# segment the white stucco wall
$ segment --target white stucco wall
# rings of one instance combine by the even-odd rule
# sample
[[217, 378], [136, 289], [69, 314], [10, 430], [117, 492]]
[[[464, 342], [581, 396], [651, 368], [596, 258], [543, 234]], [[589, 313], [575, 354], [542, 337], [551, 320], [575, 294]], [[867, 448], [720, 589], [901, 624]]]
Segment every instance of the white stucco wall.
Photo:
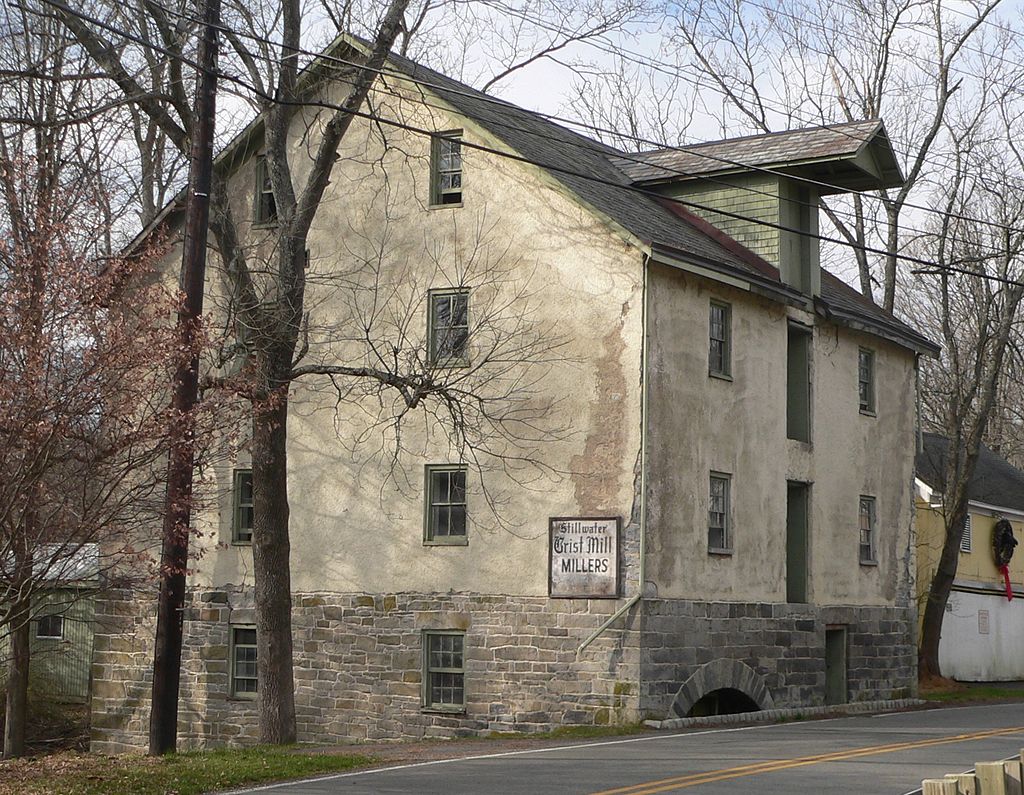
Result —
[[[403, 429], [403, 452], [394, 466], [389, 457], [394, 447], [386, 428], [372, 427], [381, 410], [377, 395], [354, 395], [336, 412], [336, 394], [326, 379], [304, 381], [293, 388], [289, 424], [289, 495], [291, 507], [292, 583], [295, 591], [450, 591], [546, 596], [548, 517], [607, 514], [628, 519], [634, 500], [634, 468], [639, 448], [642, 259], [640, 251], [536, 168], [463, 147], [463, 206], [429, 209], [429, 139], [388, 128], [386, 150], [377, 131], [358, 118], [346, 138], [328, 190], [309, 236], [310, 270], [306, 307], [311, 311], [311, 360], [360, 364], [368, 358], [365, 344], [352, 339], [354, 294], [336, 276], [358, 272], [363, 284], [379, 251], [380, 279], [395, 316], [408, 319], [406, 340], [384, 322], [379, 342], [424, 351], [426, 343], [426, 290], [469, 284], [471, 325], [484, 307], [508, 306], [498, 314], [507, 327], [527, 320], [543, 330], [543, 339], [565, 344], [531, 355], [548, 361], [523, 371], [521, 394], [537, 406], [552, 402], [550, 414], [538, 420], [554, 437], [522, 449], [545, 464], [544, 470], [513, 464], [511, 477], [493, 460], [484, 459], [488, 498], [471, 466], [468, 546], [424, 546], [424, 464], [457, 463], [458, 456], [433, 418], [415, 411]], [[235, 461], [220, 461], [205, 471], [206, 487], [217, 494], [220, 508], [201, 517], [205, 548], [191, 579], [194, 585], [252, 584], [251, 549], [231, 543], [231, 476]], [[473, 124], [440, 111], [378, 95], [377, 112], [436, 130], [462, 129], [464, 140], [500, 144]], [[250, 229], [253, 164], [242, 164], [230, 185], [235, 213], [253, 258], [267, 249], [259, 229]], [[293, 128], [296, 174], [304, 173], [307, 158], [306, 125], [297, 121]], [[219, 259], [212, 257], [210, 303], [216, 313]], [[236, 465], [248, 463], [243, 451]]]
[[[912, 352], [871, 336], [840, 328], [810, 314], [664, 266], [655, 265], [651, 283], [651, 387], [648, 558], [647, 577], [664, 597], [746, 601], [786, 601], [786, 480], [811, 483], [808, 601], [819, 604], [874, 605], [895, 603], [900, 586], [908, 599], [915, 415], [914, 357]], [[787, 328], [790, 319], [813, 327], [811, 444], [786, 439]], [[712, 470], [731, 474], [733, 549], [731, 556], [708, 553], [708, 477]], [[730, 381], [708, 376], [708, 315], [710, 299], [729, 302], [732, 313], [732, 375]], [[859, 496], [863, 494], [877, 498], [877, 565], [859, 564], [858, 533]], [[857, 366], [860, 346], [876, 350], [877, 415], [869, 416], [859, 412]]]
[[1024, 679], [1024, 600], [1016, 597], [1012, 603], [1000, 594], [984, 594], [953, 591], [950, 595], [947, 610], [944, 617], [939, 648], [939, 662], [943, 675], [959, 680], [970, 681], [1007, 681]]

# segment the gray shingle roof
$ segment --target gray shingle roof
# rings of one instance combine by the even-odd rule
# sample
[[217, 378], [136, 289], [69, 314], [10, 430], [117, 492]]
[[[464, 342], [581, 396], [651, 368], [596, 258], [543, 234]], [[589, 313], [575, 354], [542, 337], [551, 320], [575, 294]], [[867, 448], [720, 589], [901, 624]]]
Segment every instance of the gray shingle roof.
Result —
[[[646, 243], [669, 248], [711, 263], [734, 268], [756, 280], [772, 282], [784, 291], [777, 269], [685, 209], [682, 205], [635, 188], [623, 169], [625, 153], [566, 128], [528, 110], [494, 98], [394, 53], [390, 58], [391, 65], [414, 80], [425, 82], [429, 91], [449, 103], [456, 111], [483, 126], [528, 160], [541, 165], [580, 198]], [[763, 158], [766, 162], [797, 147], [829, 157], [855, 150], [882, 127], [878, 120], [763, 136], [753, 136], [700, 146], [755, 153], [767, 141], [769, 155]], [[888, 335], [916, 349], [939, 350], [927, 339], [823, 269], [821, 301], [842, 315], [854, 315], [868, 325], [882, 326]]]
[[[582, 135], [523, 108], [487, 95], [447, 76], [394, 53], [389, 56], [390, 66], [414, 80], [422, 81], [429, 92], [449, 103], [458, 113], [482, 125], [527, 160], [542, 167], [586, 203], [650, 246], [664, 248], [709, 265], [744, 275], [783, 294], [794, 292], [782, 284], [776, 268], [678, 203], [634, 186], [622, 166], [636, 157]], [[821, 157], [834, 157], [837, 152], [848, 151], [857, 143], [856, 135], [867, 137], [881, 128], [879, 120], [751, 137], [697, 145], [687, 149], [715, 151], [741, 147], [746, 157], [770, 139], [770, 152], [792, 149], [795, 141], [811, 142]], [[822, 269], [822, 300], [826, 309], [833, 308], [886, 331], [888, 336], [916, 350], [939, 350], [933, 343]], [[235, 149], [259, 134], [263, 119], [257, 116], [217, 157], [228, 160]], [[184, 188], [130, 244], [129, 250], [167, 219], [184, 200]], [[342, 36], [328, 48], [328, 54], [353, 41], [364, 47], [369, 43], [354, 36]]]
[[613, 162], [635, 183], [677, 178], [681, 175], [694, 176], [754, 167], [766, 168], [854, 157], [883, 128], [880, 120], [862, 121], [735, 138], [680, 147], [654, 150], [622, 158], [613, 158]]
[[[968, 485], [968, 498], [973, 501], [1024, 512], [1024, 472], [1011, 465], [988, 447], [982, 444], [974, 474]], [[948, 439], [938, 434], [924, 433], [923, 438], [923, 450], [916, 456], [917, 477], [941, 494], [945, 492], [944, 472], [949, 446]]]
[[[477, 91], [455, 80], [403, 57], [392, 54], [389, 59], [393, 67], [412, 78], [427, 83], [429, 92], [443, 99], [461, 114], [483, 126], [523, 157], [544, 167], [581, 199], [647, 243], [657, 242], [710, 262], [721, 262], [751, 273], [757, 273], [748, 263], [681, 219], [659, 203], [656, 197], [642, 194], [631, 189], [629, 180], [611, 159], [624, 153], [552, 122], [535, 113]], [[595, 179], [577, 176], [572, 172], [584, 174]]]

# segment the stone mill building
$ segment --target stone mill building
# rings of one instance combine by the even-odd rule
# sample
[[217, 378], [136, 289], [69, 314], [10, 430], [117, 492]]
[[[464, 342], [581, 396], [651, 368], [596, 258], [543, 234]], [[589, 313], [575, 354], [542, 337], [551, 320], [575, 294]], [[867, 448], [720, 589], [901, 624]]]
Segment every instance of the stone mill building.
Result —
[[[428, 367], [473, 369], [483, 347], [531, 329], [510, 393], [541, 412], [489, 460], [451, 442], [443, 422], [429, 415], [407, 423], [397, 464], [370, 396], [339, 398], [329, 381], [297, 384], [289, 417], [289, 484], [296, 696], [300, 741], [442, 736], [634, 721], [722, 711], [904, 698], [916, 688], [912, 537], [917, 360], [936, 346], [819, 266], [818, 205], [826, 195], [896, 186], [903, 179], [882, 123], [878, 119], [629, 155], [394, 55], [373, 91], [373, 112], [404, 127], [355, 119], [309, 237], [311, 329], [341, 329], [365, 308], [332, 279], [369, 266], [406, 312], [398, 347], [420, 350]], [[251, 551], [252, 481], [245, 451], [200, 476], [215, 505], [201, 517], [204, 551], [191, 575], [182, 678], [180, 735], [185, 746], [253, 742], [257, 699]], [[155, 593], [117, 593], [98, 604], [93, 707], [93, 749], [122, 750], [145, 745], [155, 613]], [[256, 120], [220, 158], [230, 158], [232, 199], [254, 250], [275, 221]], [[325, 332], [311, 347], [319, 356], [367, 356], [358, 341]], [[297, 169], [317, 126], [299, 113], [294, 128]], [[181, 207], [171, 203], [157, 224], [180, 233]], [[341, 89], [328, 79], [310, 89], [337, 98]], [[358, 55], [360, 42], [346, 39], [334, 51]]]

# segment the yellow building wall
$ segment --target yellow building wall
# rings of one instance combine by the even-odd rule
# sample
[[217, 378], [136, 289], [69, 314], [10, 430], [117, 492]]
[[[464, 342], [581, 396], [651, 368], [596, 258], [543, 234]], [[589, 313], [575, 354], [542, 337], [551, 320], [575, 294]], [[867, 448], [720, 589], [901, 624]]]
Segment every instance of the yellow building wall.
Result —
[[[1003, 579], [995, 564], [992, 545], [993, 528], [1001, 516], [995, 511], [972, 506], [970, 510], [972, 545], [971, 552], [959, 552], [956, 580], [958, 584], [985, 585], [1003, 588]], [[917, 498], [916, 503], [917, 589], [919, 608], [923, 608], [923, 604], [940, 556], [945, 530], [945, 519], [941, 506], [930, 505], [927, 501]], [[1024, 556], [1019, 546], [1009, 565], [1011, 584], [1016, 594], [1024, 593]], [[1024, 538], [1024, 517], [1003, 514], [1010, 522], [1018, 541]]]

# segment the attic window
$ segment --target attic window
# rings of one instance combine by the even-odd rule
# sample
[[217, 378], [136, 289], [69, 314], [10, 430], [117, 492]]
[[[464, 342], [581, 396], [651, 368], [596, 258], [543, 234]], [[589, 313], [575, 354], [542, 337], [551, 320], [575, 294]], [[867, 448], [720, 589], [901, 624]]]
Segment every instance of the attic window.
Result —
[[461, 147], [461, 131], [451, 131], [432, 137], [431, 160], [431, 205], [437, 206], [462, 204], [462, 170]]
[[875, 362], [874, 351], [860, 347], [858, 359], [858, 392], [860, 413], [875, 414]]

